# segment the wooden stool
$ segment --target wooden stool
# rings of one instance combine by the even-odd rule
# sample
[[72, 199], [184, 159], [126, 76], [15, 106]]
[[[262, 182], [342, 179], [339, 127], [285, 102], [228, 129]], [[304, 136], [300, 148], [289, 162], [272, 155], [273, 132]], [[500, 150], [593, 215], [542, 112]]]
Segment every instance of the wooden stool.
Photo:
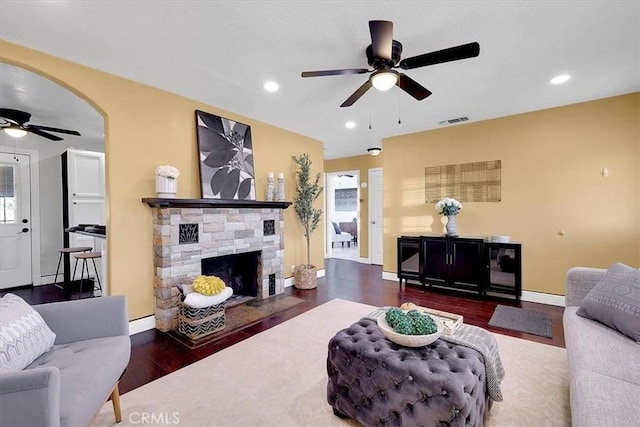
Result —
[[81, 268], [80, 291], [78, 300], [82, 298], [84, 275], [85, 267], [87, 274], [87, 281], [90, 277], [89, 274], [89, 270], [87, 260], [90, 259], [93, 263], [95, 275], [98, 284], [98, 288], [96, 290], [95, 283], [92, 293], [99, 289], [102, 296], [102, 290], [100, 281], [95, 261], [96, 258], [101, 258], [101, 252], [85, 252], [81, 253], [74, 254], [76, 261], [81, 260], [82, 263]]
[[[64, 256], [66, 254], [86, 252], [90, 251], [94, 248], [88, 247], [71, 247], [69, 248], [63, 248], [59, 249], [60, 254], [55, 276], [54, 281], [54, 286], [51, 291], [50, 298], [50, 302], [52, 302], [54, 292], [56, 288], [62, 289], [64, 292], [64, 287], [65, 283], [60, 284], [56, 281], [59, 274], [59, 270]], [[73, 275], [71, 279], [73, 281], [75, 275], [77, 264], [77, 260], [76, 258]]]

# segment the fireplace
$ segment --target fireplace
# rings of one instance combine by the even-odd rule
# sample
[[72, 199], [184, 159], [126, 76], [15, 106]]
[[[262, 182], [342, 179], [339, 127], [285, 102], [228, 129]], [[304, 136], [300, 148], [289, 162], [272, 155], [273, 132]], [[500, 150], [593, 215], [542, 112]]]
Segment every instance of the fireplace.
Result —
[[227, 285], [233, 288], [236, 295], [242, 295], [247, 299], [262, 299], [284, 292], [284, 211], [291, 202], [267, 202], [203, 199], [168, 199], [146, 198], [142, 201], [152, 208], [153, 221], [154, 279], [155, 311], [156, 328], [164, 332], [177, 329], [180, 294], [177, 286], [191, 283], [197, 275], [215, 275], [221, 277]]
[[201, 259], [202, 274], [208, 276], [216, 276], [223, 280], [227, 287], [233, 288], [233, 296], [238, 297], [258, 297], [258, 278], [262, 278], [262, 251], [254, 251], [244, 253], [205, 258]]

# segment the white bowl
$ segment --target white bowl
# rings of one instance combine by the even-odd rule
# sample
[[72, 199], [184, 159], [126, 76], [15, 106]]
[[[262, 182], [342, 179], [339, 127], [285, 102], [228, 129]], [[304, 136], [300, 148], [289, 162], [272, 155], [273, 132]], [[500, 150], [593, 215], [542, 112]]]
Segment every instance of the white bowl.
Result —
[[396, 332], [387, 322], [384, 315], [380, 315], [377, 319], [378, 326], [386, 338], [399, 345], [410, 347], [422, 347], [431, 344], [441, 336], [445, 327], [440, 320], [432, 316], [432, 319], [436, 322], [437, 330], [435, 333], [426, 335], [407, 335]]

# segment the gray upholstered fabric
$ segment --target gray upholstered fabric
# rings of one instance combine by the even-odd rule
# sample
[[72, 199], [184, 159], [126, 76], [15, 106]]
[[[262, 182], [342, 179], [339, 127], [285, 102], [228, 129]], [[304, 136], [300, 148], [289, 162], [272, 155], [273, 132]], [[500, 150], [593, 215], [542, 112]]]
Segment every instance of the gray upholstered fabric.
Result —
[[9, 373], [0, 375], [0, 425], [16, 427], [49, 426], [59, 426], [60, 420], [59, 406], [60, 402], [60, 373], [58, 369], [50, 367]]
[[606, 272], [606, 269], [581, 267], [575, 267], [568, 270], [566, 277], [566, 281], [567, 285], [566, 289], [565, 302], [566, 306], [579, 306], [583, 299], [589, 292], [602, 278]]
[[84, 340], [111, 336], [124, 335], [128, 336], [129, 331], [126, 301], [125, 296], [111, 296], [107, 297], [84, 299], [80, 305], [75, 301], [68, 301], [34, 306], [48, 325], [56, 334], [55, 345]]
[[59, 369], [62, 380], [60, 386], [60, 393], [63, 397], [60, 401], [60, 426], [66, 426], [87, 425], [91, 420], [99, 408], [103, 405], [128, 363], [130, 354], [130, 338], [126, 336], [114, 336], [57, 345], [31, 364], [25, 369], [34, 369], [42, 367], [54, 367]]
[[604, 276], [583, 299], [577, 312], [578, 315], [597, 321], [616, 330], [633, 339], [640, 342], [640, 271], [620, 263], [616, 263], [608, 269]]
[[87, 425], [106, 400], [128, 363], [130, 354], [126, 300], [122, 296], [69, 301], [38, 306], [34, 306], [57, 336], [54, 347], [21, 371], [0, 376], [0, 426], [72, 426]]
[[488, 398], [485, 386], [485, 373], [482, 357], [477, 351], [438, 340], [429, 346], [420, 348], [410, 348], [399, 346], [386, 339], [374, 321], [363, 319], [339, 333], [329, 342], [327, 367], [329, 379], [327, 390], [327, 398], [330, 405], [342, 414], [354, 419], [366, 426], [392, 425], [413, 426], [434, 426], [439, 425], [464, 426], [482, 426], [488, 408]]
[[568, 299], [563, 318], [565, 338], [569, 366], [572, 425], [581, 427], [610, 425], [623, 426], [640, 426], [640, 407], [638, 401], [640, 394], [640, 345], [630, 338], [595, 321], [578, 316], [576, 303], [580, 303], [581, 299], [579, 295], [585, 295], [600, 279], [607, 270], [595, 269], [572, 268], [567, 275], [567, 296], [572, 295], [572, 300]]

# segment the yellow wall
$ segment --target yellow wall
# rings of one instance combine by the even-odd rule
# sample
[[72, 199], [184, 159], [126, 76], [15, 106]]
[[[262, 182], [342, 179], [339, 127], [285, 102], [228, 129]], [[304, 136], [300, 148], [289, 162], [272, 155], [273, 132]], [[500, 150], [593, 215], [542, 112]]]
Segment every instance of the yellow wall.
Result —
[[[124, 294], [128, 297], [130, 318], [134, 319], [154, 314], [153, 283], [152, 219], [150, 208], [141, 202], [141, 198], [155, 196], [154, 171], [159, 164], [171, 164], [181, 171], [177, 197], [182, 198], [200, 198], [200, 190], [194, 110], [198, 109], [251, 125], [252, 129], [257, 200], [264, 200], [267, 172], [285, 172], [285, 191], [287, 200], [292, 200], [295, 187], [294, 164], [290, 156], [306, 152], [311, 155], [313, 173], [323, 172], [323, 148], [321, 142], [224, 110], [7, 42], [0, 39], [0, 61], [23, 67], [49, 78], [71, 90], [92, 104], [105, 118], [106, 181], [107, 185], [108, 270], [110, 294]], [[285, 276], [291, 276], [289, 265], [306, 263], [306, 248], [302, 229], [292, 205], [285, 212]], [[312, 263], [319, 268], [324, 268], [323, 248], [324, 234], [315, 232], [312, 236]]]
[[[457, 220], [459, 234], [471, 236], [508, 235], [523, 244], [523, 289], [554, 294], [564, 294], [564, 277], [568, 268], [575, 266], [609, 267], [616, 260], [637, 267], [640, 262], [640, 129], [640, 93], [622, 96], [386, 139], [384, 143], [384, 271], [396, 271], [396, 239], [398, 235], [413, 233], [443, 234], [445, 220], [437, 214], [433, 204], [424, 204], [424, 168], [431, 166], [493, 160], [502, 160], [502, 201], [497, 203], [466, 203]], [[605, 179], [600, 173], [607, 166], [610, 175]]]
[[[324, 169], [326, 173], [335, 172], [358, 170], [360, 183], [364, 182], [368, 182], [368, 170], [371, 168], [379, 168], [383, 166], [383, 157], [384, 153], [375, 157], [368, 155], [364, 155], [324, 161]], [[368, 194], [368, 187], [360, 189], [360, 200], [359, 204], [360, 214], [360, 226], [359, 247], [360, 257], [367, 258], [368, 256], [369, 235]]]

